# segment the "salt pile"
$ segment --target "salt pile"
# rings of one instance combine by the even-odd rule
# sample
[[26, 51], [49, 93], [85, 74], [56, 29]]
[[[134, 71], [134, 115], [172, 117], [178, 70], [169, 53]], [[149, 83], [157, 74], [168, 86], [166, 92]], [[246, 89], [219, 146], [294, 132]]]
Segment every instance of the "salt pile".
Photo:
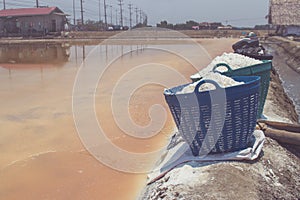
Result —
[[[219, 84], [220, 86], [220, 87], [224, 88], [241, 85], [245, 83], [243, 82], [238, 82], [229, 77], [222, 75], [218, 73], [208, 73], [205, 77], [205, 78], [197, 82], [190, 84], [182, 89], [182, 90], [176, 93], [177, 94], [182, 94], [193, 93], [197, 84], [201, 81], [204, 80], [212, 80]], [[214, 90], [215, 88], [215, 86], [209, 83], [205, 83], [201, 85], [199, 89], [199, 92], [209, 91], [210, 90]]]
[[[207, 74], [213, 71], [213, 69], [217, 64], [221, 63], [225, 63], [231, 67], [233, 69], [237, 69], [248, 66], [264, 63], [262, 61], [258, 60], [242, 55], [234, 53], [224, 53], [223, 55], [219, 56], [216, 57], [207, 67], [195, 74], [191, 76], [191, 79], [198, 79], [202, 77], [206, 77]], [[217, 71], [222, 72], [226, 72], [228, 68], [224, 67], [219, 67], [218, 66]]]

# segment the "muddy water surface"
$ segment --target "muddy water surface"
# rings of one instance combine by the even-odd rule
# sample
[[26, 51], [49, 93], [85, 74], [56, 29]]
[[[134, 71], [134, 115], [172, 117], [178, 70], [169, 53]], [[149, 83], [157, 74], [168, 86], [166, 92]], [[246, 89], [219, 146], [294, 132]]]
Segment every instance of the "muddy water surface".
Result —
[[[54, 46], [45, 45], [41, 46], [8, 46], [1, 48], [0, 61], [0, 92], [1, 96], [0, 123], [0, 199], [134, 199], [145, 183], [146, 174], [134, 174], [121, 172], [110, 168], [98, 161], [85, 150], [77, 134], [72, 115], [72, 93], [74, 81], [82, 62], [96, 46], [70, 46], [63, 44]], [[146, 63], [147, 67], [151, 68], [151, 63], [158, 63], [162, 65], [169, 66], [184, 76], [188, 82], [188, 76], [197, 71], [190, 63], [178, 56], [171, 53], [148, 49], [144, 46], [144, 50], [134, 51], [134, 56], [129, 54], [111, 64], [99, 84], [96, 96], [95, 112], [107, 135], [111, 142], [123, 149], [132, 152], [142, 153], [155, 150], [164, 146], [173, 128], [173, 123], [169, 114], [163, 127], [156, 136], [146, 139], [141, 139], [130, 136], [118, 127], [111, 112], [111, 96], [114, 85], [131, 69]], [[146, 125], [150, 122], [149, 109], [153, 104], [159, 104], [167, 108], [162, 93], [164, 87], [157, 83], [140, 86], [130, 98], [128, 110], [133, 121], [140, 126]], [[228, 44], [235, 43], [230, 39], [217, 40], [204, 40], [200, 41], [212, 57], [230, 49]], [[141, 74], [131, 76], [140, 78], [125, 77], [123, 84], [128, 81], [139, 84], [138, 80], [152, 78], [151, 70]], [[194, 55], [199, 57], [199, 66], [204, 66], [210, 62], [206, 55]], [[156, 73], [155, 77], [170, 80], [174, 79], [166, 72]], [[117, 45], [107, 48], [110, 51], [122, 51], [122, 47]], [[97, 49], [100, 53], [108, 53], [105, 46], [101, 46]], [[176, 48], [183, 50], [188, 47], [176, 44]], [[125, 104], [126, 100], [119, 99], [120, 104]], [[122, 120], [128, 116], [119, 113]]]

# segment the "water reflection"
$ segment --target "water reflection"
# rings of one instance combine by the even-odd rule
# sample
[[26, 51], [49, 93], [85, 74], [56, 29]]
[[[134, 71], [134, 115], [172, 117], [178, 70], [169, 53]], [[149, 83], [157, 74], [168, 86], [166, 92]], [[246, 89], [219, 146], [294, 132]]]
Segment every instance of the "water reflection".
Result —
[[56, 64], [54, 65], [62, 64], [68, 61], [70, 54], [70, 46], [68, 43], [54, 44], [44, 44], [41, 43], [37, 44], [8, 44], [0, 46], [0, 63], [3, 64]]
[[[119, 45], [101, 44], [97, 46], [75, 45], [71, 46], [71, 45], [67, 43], [45, 44], [41, 43], [27, 44], [24, 43], [20, 44], [5, 44], [0, 46], [0, 67], [8, 69], [11, 77], [11, 70], [39, 69], [42, 73], [43, 69], [41, 68], [53, 68], [67, 66], [65, 65], [70, 64], [74, 67], [79, 67], [87, 57], [88, 55], [95, 47], [100, 50], [99, 54], [104, 54], [107, 62], [108, 56], [121, 52], [122, 56], [124, 53], [124, 49], [126, 45]], [[141, 53], [146, 46], [140, 45], [129, 45], [131, 50], [130, 55]]]

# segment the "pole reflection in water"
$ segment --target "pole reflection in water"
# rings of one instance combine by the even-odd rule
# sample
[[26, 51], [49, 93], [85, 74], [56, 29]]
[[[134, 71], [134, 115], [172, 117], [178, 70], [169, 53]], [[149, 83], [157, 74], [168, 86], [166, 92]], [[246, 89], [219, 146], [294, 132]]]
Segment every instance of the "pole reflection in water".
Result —
[[107, 64], [108, 60], [108, 45], [105, 45], [105, 57], [106, 59], [105, 61]]
[[78, 52], [77, 48], [78, 48], [76, 44], [75, 46], [75, 56], [76, 68], [78, 65]]
[[11, 71], [10, 67], [9, 70], [9, 79], [12, 80]]
[[86, 56], [85, 45], [83, 45], [82, 48], [82, 52], [83, 62], [85, 60]]

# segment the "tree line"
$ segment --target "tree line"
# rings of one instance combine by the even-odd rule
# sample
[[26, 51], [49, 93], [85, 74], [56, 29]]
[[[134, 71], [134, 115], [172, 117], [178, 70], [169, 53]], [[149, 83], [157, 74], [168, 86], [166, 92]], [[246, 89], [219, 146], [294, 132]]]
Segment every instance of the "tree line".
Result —
[[196, 28], [199, 29], [216, 29], [221, 26], [223, 26], [223, 24], [218, 22], [208, 23], [207, 22], [201, 23], [196, 22], [192, 20], [187, 21], [186, 23], [182, 23], [176, 24], [169, 23], [165, 20], [163, 21], [162, 21], [156, 25], [157, 27], [170, 29], [179, 30], [191, 30]]

